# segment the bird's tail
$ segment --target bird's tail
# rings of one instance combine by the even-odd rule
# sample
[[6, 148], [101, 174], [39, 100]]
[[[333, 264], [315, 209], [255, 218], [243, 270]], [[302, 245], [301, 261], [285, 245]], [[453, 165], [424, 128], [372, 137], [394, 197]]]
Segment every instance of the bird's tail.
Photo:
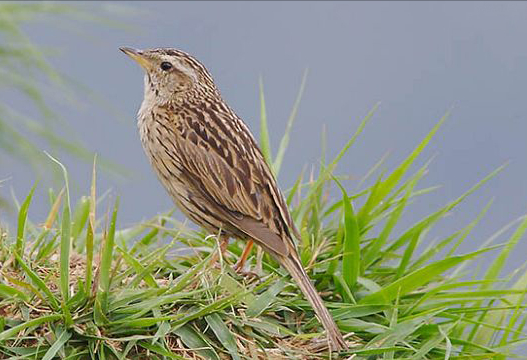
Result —
[[333, 351], [340, 351], [348, 348], [344, 340], [338, 328], [329, 312], [325, 306], [322, 299], [315, 288], [312, 284], [301, 263], [300, 260], [295, 253], [291, 253], [287, 256], [280, 256], [279, 259], [282, 265], [291, 275], [298, 285], [305, 296], [312, 306], [319, 320], [325, 329], [327, 333]]

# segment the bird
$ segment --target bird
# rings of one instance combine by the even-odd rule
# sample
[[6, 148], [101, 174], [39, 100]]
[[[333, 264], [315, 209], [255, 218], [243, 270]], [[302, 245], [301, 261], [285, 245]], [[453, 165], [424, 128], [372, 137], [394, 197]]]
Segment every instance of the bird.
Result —
[[247, 257], [254, 241], [288, 271], [310, 303], [327, 334], [327, 338], [332, 351], [341, 351], [347, 349], [347, 345], [339, 329], [304, 269], [295, 245], [294, 238], [300, 238], [280, 188], [255, 139], [248, 127], [222, 97], [209, 71], [193, 56], [176, 48], [156, 48], [141, 50], [120, 46], [120, 50], [137, 62], [144, 70], [144, 97], [137, 116], [140, 138], [145, 152], [156, 174], [174, 202], [187, 217], [210, 233], [220, 235], [221, 251], [225, 249], [231, 237], [249, 241], [240, 261]]

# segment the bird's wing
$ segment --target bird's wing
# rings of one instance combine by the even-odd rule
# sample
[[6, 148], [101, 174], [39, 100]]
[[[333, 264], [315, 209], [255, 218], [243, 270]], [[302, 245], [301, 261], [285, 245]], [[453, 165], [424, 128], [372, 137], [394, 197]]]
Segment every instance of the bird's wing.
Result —
[[180, 137], [176, 143], [176, 153], [184, 167], [186, 175], [194, 190], [216, 210], [226, 216], [231, 225], [271, 250], [281, 255], [288, 255], [293, 244], [290, 232], [294, 227], [287, 206], [274, 178], [249, 130], [234, 113], [228, 114], [203, 108], [197, 110], [189, 116], [179, 120], [185, 122], [178, 133]]

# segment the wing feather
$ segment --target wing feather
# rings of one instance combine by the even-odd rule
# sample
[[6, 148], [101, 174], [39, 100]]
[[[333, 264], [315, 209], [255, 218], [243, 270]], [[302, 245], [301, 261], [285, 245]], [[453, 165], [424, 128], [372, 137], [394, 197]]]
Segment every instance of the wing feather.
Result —
[[[203, 109], [199, 109], [202, 122], [196, 123], [196, 117], [189, 117], [185, 130], [175, 141], [176, 155], [180, 158], [195, 196], [199, 196], [213, 207], [234, 227], [270, 250], [285, 256], [289, 254], [292, 243], [290, 229], [293, 225], [282, 195], [271, 172], [248, 129], [241, 123], [241, 131], [233, 136], [217, 130], [211, 131], [213, 123], [203, 124], [202, 121], [213, 121], [210, 116], [203, 116]], [[224, 121], [216, 112], [214, 121]], [[228, 129], [224, 122], [221, 127]]]

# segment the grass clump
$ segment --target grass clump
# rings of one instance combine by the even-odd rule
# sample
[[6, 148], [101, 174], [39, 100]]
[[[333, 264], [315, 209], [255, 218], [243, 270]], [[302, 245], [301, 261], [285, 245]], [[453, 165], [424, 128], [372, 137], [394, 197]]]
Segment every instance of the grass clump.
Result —
[[[106, 213], [100, 213], [102, 199], [97, 197], [94, 171], [91, 191], [74, 205], [70, 204], [67, 173], [64, 168], [65, 188], [57, 194], [50, 190], [50, 211], [42, 224], [36, 224], [27, 217], [34, 188], [20, 207], [16, 234], [2, 232], [0, 241], [0, 359], [321, 359], [332, 358], [311, 308], [284, 271], [267, 255], [256, 250], [249, 259], [249, 270], [258, 276], [240, 276], [230, 269], [243, 249], [243, 242], [232, 242], [217, 267], [209, 267], [209, 260], [217, 248], [217, 236], [187, 229], [166, 213], [127, 228], [118, 227], [118, 200]], [[497, 169], [455, 200], [423, 218], [401, 234], [395, 234], [393, 230], [412, 201], [434, 189], [417, 187], [429, 164], [411, 172], [415, 161], [441, 125], [443, 118], [406, 159], [389, 174], [381, 174], [373, 184], [356, 193], [351, 193], [334, 174], [338, 162], [353, 143], [373, 114], [372, 110], [334, 160], [322, 163], [319, 174], [306, 182], [301, 175], [286, 196], [302, 236], [298, 245], [303, 263], [350, 345], [349, 353], [342, 358], [367, 359], [502, 359], [520, 357], [514, 350], [525, 341], [525, 299], [527, 275], [523, 267], [512, 275], [499, 276], [508, 256], [527, 229], [527, 216], [512, 224], [517, 230], [502, 244], [493, 244], [494, 237], [475, 252], [457, 255], [456, 250], [484, 215], [488, 206], [467, 226], [434, 243], [426, 241], [427, 233], [451, 210], [501, 170]], [[262, 96], [262, 148], [268, 161], [272, 161]], [[490, 250], [499, 254], [480, 275], [470, 265], [477, 259], [488, 258]], [[274, 171], [278, 173], [288, 137], [277, 152]], [[327, 197], [327, 189], [336, 184], [341, 193], [339, 200]], [[415, 251], [422, 244], [430, 244], [420, 253]]]

